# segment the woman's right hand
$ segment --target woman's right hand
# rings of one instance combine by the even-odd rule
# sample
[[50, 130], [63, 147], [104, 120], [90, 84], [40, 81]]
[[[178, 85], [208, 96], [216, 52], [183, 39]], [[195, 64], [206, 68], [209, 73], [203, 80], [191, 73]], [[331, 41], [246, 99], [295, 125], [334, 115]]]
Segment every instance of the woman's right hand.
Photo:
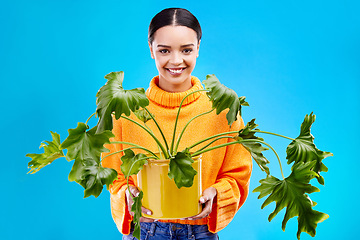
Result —
[[[131, 210], [131, 206], [133, 205], [133, 201], [131, 196], [130, 195], [129, 190], [131, 190], [130, 191], [133, 197], [137, 197], [140, 192], [137, 187], [133, 186], [129, 186], [129, 189], [126, 189], [126, 199], [129, 213], [133, 216], [134, 214]], [[140, 217], [140, 222], [153, 222], [156, 220], [154, 219], [144, 217]], [[152, 213], [150, 210], [143, 207], [142, 208], [142, 213], [149, 215], [152, 215]]]

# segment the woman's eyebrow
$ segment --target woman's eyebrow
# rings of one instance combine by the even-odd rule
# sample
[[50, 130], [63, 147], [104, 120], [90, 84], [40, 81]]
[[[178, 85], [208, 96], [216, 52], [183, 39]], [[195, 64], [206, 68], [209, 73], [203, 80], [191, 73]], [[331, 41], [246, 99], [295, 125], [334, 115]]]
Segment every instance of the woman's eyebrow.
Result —
[[180, 47], [185, 47], [196, 46], [193, 44], [185, 44], [187, 45], [183, 45]]
[[[158, 47], [171, 48], [171, 46], [160, 44], [158, 45], [156, 46]], [[186, 45], [181, 45], [182, 49], [184, 47], [186, 47], [194, 46], [194, 44], [184, 44]]]
[[159, 47], [172, 48], [170, 46], [160, 44], [158, 45], [156, 46]]

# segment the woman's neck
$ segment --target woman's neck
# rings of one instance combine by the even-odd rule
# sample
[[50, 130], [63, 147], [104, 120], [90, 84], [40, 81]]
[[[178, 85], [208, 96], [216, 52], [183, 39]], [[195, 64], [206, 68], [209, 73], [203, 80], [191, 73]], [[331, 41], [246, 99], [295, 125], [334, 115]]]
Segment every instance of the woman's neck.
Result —
[[193, 85], [192, 84], [191, 77], [185, 81], [180, 83], [170, 83], [172, 82], [162, 80], [161, 76], [159, 76], [159, 80], [158, 85], [161, 89], [167, 92], [173, 93], [178, 92], [184, 92], [192, 88]]
[[192, 87], [186, 91], [176, 92], [169, 92], [159, 87], [159, 76], [155, 76], [151, 81], [149, 87], [146, 92], [147, 96], [150, 100], [154, 102], [158, 105], [169, 108], [179, 107], [182, 100], [186, 95], [190, 94], [184, 101], [182, 106], [185, 106], [197, 100], [200, 96], [202, 92], [197, 92], [193, 94], [189, 93], [199, 90], [203, 89], [203, 87], [200, 80], [192, 75], [191, 79], [191, 83]]

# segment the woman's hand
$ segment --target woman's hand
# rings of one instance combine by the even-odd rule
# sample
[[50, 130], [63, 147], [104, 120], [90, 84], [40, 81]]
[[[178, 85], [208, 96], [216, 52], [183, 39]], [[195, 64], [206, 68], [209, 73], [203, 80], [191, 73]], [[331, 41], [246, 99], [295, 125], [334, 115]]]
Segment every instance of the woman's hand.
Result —
[[[133, 205], [133, 201], [127, 188], [126, 191], [126, 199], [129, 213], [133, 216], [134, 214], [131, 210], [131, 206]], [[133, 197], [137, 197], [138, 196], [140, 192], [137, 187], [133, 186], [129, 186], [129, 189]], [[140, 217], [140, 222], [154, 222], [155, 220], [156, 219], [152, 219], [144, 217]], [[142, 208], [142, 213], [149, 215], [152, 215], [152, 213], [150, 210], [143, 207]]]
[[217, 190], [213, 187], [209, 187], [203, 191], [203, 193], [199, 201], [201, 204], [205, 204], [204, 205], [202, 212], [197, 215], [192, 217], [186, 218], [183, 220], [197, 220], [209, 216], [212, 211], [212, 209], [213, 203], [217, 195]]

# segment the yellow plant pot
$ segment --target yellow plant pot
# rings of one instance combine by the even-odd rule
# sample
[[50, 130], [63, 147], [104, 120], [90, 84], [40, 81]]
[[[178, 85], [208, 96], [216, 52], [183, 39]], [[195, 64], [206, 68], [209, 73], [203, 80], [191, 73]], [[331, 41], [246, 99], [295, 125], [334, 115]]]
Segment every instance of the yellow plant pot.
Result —
[[194, 178], [194, 181], [192, 186], [188, 188], [186, 187], [178, 188], [173, 179], [168, 178], [169, 160], [148, 160], [148, 164], [145, 164], [142, 170], [138, 174], [138, 182], [139, 188], [143, 191], [144, 195], [142, 201], [142, 206], [152, 211], [152, 215], [142, 214], [146, 217], [156, 219], [176, 219], [194, 216], [200, 213], [202, 209], [199, 200], [202, 194], [201, 179], [201, 156], [198, 156], [192, 159], [195, 161], [192, 165], [197, 172]]

